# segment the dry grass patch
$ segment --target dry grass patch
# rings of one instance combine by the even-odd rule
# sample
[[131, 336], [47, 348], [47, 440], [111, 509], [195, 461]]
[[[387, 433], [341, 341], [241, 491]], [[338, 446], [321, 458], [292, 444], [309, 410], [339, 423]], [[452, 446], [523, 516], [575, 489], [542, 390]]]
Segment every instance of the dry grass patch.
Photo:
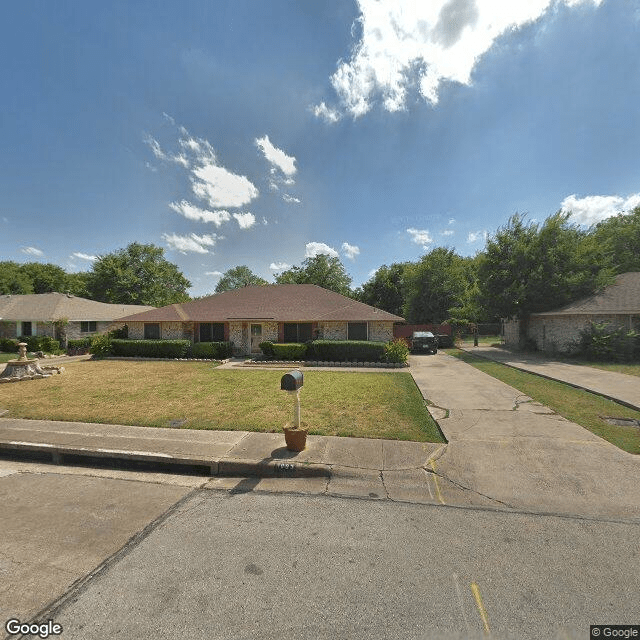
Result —
[[[47, 379], [4, 385], [0, 389], [0, 407], [7, 408], [11, 417], [166, 427], [181, 423], [184, 428], [278, 432], [292, 416], [293, 399], [287, 393], [280, 391], [280, 381], [283, 371], [250, 370], [220, 370], [208, 363], [93, 361], [81, 361], [67, 364], [65, 373]], [[409, 373], [362, 373], [306, 371], [304, 387], [301, 394], [303, 424], [314, 434], [440, 442], [442, 435], [426, 410], [424, 401]]]

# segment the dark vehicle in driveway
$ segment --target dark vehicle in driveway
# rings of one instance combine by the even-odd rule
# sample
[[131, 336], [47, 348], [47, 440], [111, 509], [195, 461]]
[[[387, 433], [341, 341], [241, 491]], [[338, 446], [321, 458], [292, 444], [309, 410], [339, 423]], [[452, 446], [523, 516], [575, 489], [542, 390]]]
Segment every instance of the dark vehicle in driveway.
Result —
[[411, 352], [415, 353], [423, 352], [437, 354], [438, 343], [438, 339], [432, 332], [413, 332], [411, 339]]

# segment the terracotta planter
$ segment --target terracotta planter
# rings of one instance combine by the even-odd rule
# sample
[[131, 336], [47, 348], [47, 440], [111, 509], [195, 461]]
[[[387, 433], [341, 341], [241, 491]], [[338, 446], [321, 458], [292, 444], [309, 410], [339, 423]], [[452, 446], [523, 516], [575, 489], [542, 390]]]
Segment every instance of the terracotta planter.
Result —
[[306, 446], [307, 430], [300, 428], [284, 427], [285, 440], [287, 449], [299, 452], [304, 450]]

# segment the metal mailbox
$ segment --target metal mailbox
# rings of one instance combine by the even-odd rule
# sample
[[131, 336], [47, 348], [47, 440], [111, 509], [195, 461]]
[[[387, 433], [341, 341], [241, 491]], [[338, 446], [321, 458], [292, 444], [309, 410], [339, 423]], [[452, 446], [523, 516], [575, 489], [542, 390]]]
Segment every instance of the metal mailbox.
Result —
[[297, 370], [294, 370], [289, 372], [282, 376], [281, 381], [281, 390], [292, 391], [296, 391], [300, 389], [303, 385], [303, 375], [301, 371]]

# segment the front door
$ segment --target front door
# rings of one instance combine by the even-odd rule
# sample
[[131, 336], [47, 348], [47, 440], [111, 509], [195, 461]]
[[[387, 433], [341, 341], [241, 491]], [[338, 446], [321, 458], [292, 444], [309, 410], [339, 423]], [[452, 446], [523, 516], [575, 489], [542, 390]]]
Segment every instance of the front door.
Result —
[[250, 329], [251, 353], [256, 353], [260, 352], [259, 344], [263, 341], [262, 338], [262, 324], [251, 324]]

